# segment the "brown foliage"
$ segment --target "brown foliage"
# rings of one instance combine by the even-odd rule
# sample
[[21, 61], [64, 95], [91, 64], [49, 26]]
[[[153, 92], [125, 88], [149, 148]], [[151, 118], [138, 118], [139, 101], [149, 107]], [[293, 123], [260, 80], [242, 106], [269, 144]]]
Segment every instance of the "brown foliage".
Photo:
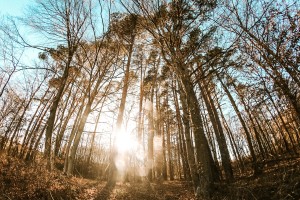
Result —
[[49, 199], [53, 200], [58, 199], [80, 199], [80, 194], [89, 194], [82, 191], [86, 188], [84, 188], [80, 181], [71, 179], [66, 177], [62, 175], [58, 171], [48, 172], [45, 167], [45, 165], [39, 164], [25, 163], [25, 162], [9, 156], [2, 155], [0, 158], [0, 199], [12, 199], [16, 200], [21, 199]]
[[[60, 171], [54, 171], [50, 173], [46, 169], [43, 161], [39, 163], [27, 163], [18, 159], [8, 156], [2, 153], [0, 156], [0, 200], [9, 199], [45, 199], [49, 200], [64, 199], [133, 199], [158, 199], [156, 200], [175, 199], [181, 200], [190, 199], [195, 199], [192, 184], [185, 181], [175, 181], [155, 182], [151, 183], [146, 180], [135, 182], [118, 183], [113, 187], [109, 188], [105, 187], [105, 183], [81, 178], [63, 176]], [[236, 181], [230, 184], [222, 183], [215, 184], [212, 199], [216, 200], [223, 199], [233, 200], [242, 199], [300, 199], [300, 158], [288, 160], [276, 160], [265, 162], [262, 174], [256, 177], [251, 176], [247, 171], [242, 174], [236, 174]]]

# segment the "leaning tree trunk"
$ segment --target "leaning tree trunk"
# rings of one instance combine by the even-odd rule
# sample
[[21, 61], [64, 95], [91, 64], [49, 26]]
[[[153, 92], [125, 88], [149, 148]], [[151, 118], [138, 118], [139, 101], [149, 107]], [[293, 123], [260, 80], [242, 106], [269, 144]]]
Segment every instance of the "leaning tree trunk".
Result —
[[37, 106], [36, 110], [32, 116], [30, 121], [28, 125], [25, 133], [24, 136], [22, 143], [22, 146], [21, 151], [19, 156], [21, 159], [24, 155], [24, 150], [25, 152], [27, 147], [28, 149], [28, 143], [30, 139], [30, 130], [34, 124], [34, 122], [38, 121], [37, 120], [36, 117], [39, 111], [40, 111], [43, 104], [43, 101], [46, 96], [48, 93], [50, 88], [48, 87], [46, 91], [45, 91], [43, 96], [40, 99], [38, 107]]
[[65, 152], [65, 157], [63, 173], [67, 173], [68, 169], [69, 157], [70, 150], [77, 130], [78, 129], [78, 125], [82, 116], [82, 114], [84, 107], [84, 102], [85, 98], [86, 97], [82, 98], [80, 107], [79, 108], [78, 112], [74, 121], [72, 129], [68, 139], [67, 146]]
[[44, 156], [47, 160], [47, 169], [50, 170], [52, 169], [52, 137], [54, 126], [55, 121], [56, 117], [56, 111], [57, 111], [60, 100], [63, 95], [63, 92], [67, 83], [67, 79], [69, 74], [69, 70], [72, 57], [73, 57], [73, 53], [70, 53], [67, 64], [65, 66], [63, 74], [61, 78], [61, 83], [56, 95], [54, 98], [52, 105], [50, 109], [50, 113], [46, 124], [47, 124], [46, 132], [45, 145]]
[[218, 74], [217, 73], [217, 77], [221, 84], [230, 101], [230, 102], [234, 109], [241, 123], [246, 135], [246, 139], [248, 144], [249, 150], [252, 158], [254, 174], [257, 174], [259, 171], [257, 163], [257, 159], [252, 142], [250, 132], [249, 132], [245, 122], [243, 118], [242, 117], [241, 113], [238, 108], [235, 101], [232, 96], [226, 85], [224, 83]]
[[91, 102], [87, 102], [89, 103], [87, 104], [80, 120], [79, 123], [76, 134], [75, 135], [73, 144], [71, 150], [70, 155], [68, 158], [68, 164], [67, 171], [67, 175], [71, 175], [73, 171], [73, 167], [75, 159], [75, 157], [77, 150], [85, 124], [89, 114], [90, 114], [91, 110], [91, 106], [92, 104]]
[[[92, 108], [91, 110], [92, 104], [93, 104], [97, 94], [98, 94], [100, 85], [102, 82], [105, 75], [104, 71], [103, 73], [99, 74], [97, 73], [98, 76], [97, 81], [90, 95], [89, 97], [88, 95], [88, 101], [86, 105], [82, 116], [81, 117], [79, 121], [79, 123], [74, 139], [73, 146], [72, 146], [70, 154], [68, 158], [67, 164], [67, 173], [68, 175], [72, 174], [75, 157], [81, 137], [88, 117], [91, 112]], [[98, 100], [101, 101], [106, 97], [104, 94], [103, 99]], [[89, 88], [88, 91], [91, 91], [91, 88]]]
[[[211, 153], [206, 136], [205, 135], [203, 127], [203, 122], [201, 118], [199, 104], [194, 90], [193, 85], [189, 79], [185, 76], [181, 74], [180, 80], [181, 78], [181, 83], [184, 90], [185, 95], [189, 97], [185, 99], [187, 100], [187, 104], [191, 118], [196, 148], [198, 149], [197, 156], [199, 159], [200, 165], [200, 172], [199, 170], [200, 179], [199, 183], [194, 182], [194, 188], [198, 195], [206, 198], [210, 198], [212, 191], [214, 179], [214, 165]], [[192, 172], [197, 174], [197, 170]]]
[[208, 84], [204, 82], [202, 85], [199, 81], [199, 84], [200, 90], [206, 106], [215, 134], [218, 144], [221, 156], [222, 165], [224, 169], [225, 174], [227, 181], [232, 181], [233, 179], [233, 172], [231, 164], [230, 157], [223, 130], [217, 111], [213, 101], [209, 93], [207, 85]]
[[[64, 136], [66, 127], [72, 115], [74, 110], [75, 110], [76, 106], [74, 106], [76, 102], [76, 96], [75, 94], [72, 100], [69, 111], [66, 117], [65, 118], [63, 121], [65, 113], [69, 104], [69, 100], [71, 96], [73, 85], [74, 87], [74, 82], [73, 82], [70, 87], [69, 92], [67, 96], [67, 98], [64, 102], [65, 104], [63, 110], [62, 108], [62, 112], [59, 127], [57, 132], [58, 132], [55, 140], [54, 155], [55, 157], [58, 156], [58, 155], [63, 137]], [[79, 88], [79, 86], [75, 92], [76, 95], [79, 89]]]

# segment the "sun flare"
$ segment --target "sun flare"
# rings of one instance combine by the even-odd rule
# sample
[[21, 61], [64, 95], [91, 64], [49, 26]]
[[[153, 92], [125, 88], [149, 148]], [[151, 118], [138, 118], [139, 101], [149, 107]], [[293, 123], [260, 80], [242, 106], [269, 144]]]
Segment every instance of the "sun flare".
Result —
[[140, 152], [140, 146], [134, 134], [130, 134], [130, 132], [125, 129], [121, 129], [115, 133], [115, 136], [114, 147], [116, 151], [116, 156], [114, 161], [119, 173], [124, 175], [128, 169], [129, 169], [132, 164], [132, 161], [140, 159], [140, 157], [143, 157]]

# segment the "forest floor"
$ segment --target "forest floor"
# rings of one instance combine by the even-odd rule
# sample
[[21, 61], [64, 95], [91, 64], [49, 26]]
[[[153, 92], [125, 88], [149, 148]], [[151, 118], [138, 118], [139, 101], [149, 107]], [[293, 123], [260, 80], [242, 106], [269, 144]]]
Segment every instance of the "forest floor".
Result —
[[[125, 183], [119, 182], [113, 187], [107, 187], [106, 182], [86, 179], [78, 177], [66, 177], [59, 171], [55, 171], [50, 173], [45, 170], [45, 166], [40, 164], [29, 164], [15, 158], [0, 155], [0, 200], [15, 200], [30, 199], [35, 200], [39, 199], [50, 200], [106, 200], [167, 200], [175, 200], [194, 199], [193, 191], [191, 183], [186, 181], [172, 181], [156, 182], [150, 183], [146, 181]], [[256, 177], [251, 176], [250, 172], [236, 175], [236, 180], [230, 184], [221, 183], [215, 186], [214, 191], [213, 199], [270, 199], [300, 199], [300, 158], [293, 158], [295, 159], [281, 160], [266, 163], [262, 174]]]

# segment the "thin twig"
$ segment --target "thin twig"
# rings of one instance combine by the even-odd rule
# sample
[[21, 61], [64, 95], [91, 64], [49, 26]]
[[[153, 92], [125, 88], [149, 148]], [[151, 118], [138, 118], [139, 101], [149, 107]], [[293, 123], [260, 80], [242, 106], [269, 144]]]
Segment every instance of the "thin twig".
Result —
[[54, 200], [53, 196], [52, 195], [50, 190], [49, 192], [52, 200]]

